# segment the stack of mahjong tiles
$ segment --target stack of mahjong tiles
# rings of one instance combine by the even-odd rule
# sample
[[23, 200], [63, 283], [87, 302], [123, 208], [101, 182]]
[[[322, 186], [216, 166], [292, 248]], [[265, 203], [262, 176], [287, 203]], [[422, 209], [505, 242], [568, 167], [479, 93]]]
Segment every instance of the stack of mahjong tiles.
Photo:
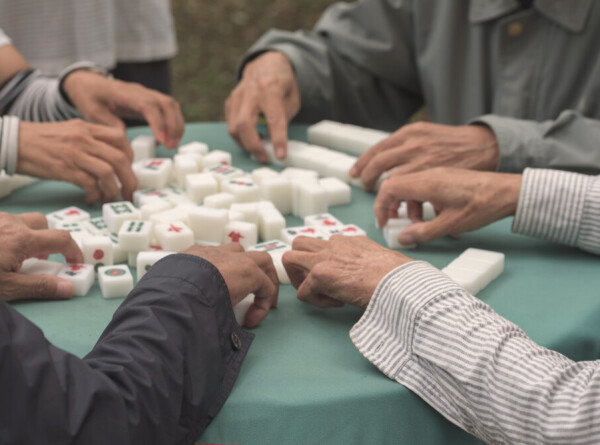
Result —
[[[96, 270], [102, 294], [108, 298], [126, 296], [134, 284], [128, 267], [136, 267], [138, 281], [155, 262], [169, 254], [182, 251], [194, 244], [209, 246], [237, 242], [247, 250], [266, 251], [273, 258], [281, 283], [290, 283], [281, 261], [282, 254], [289, 249], [295, 236], [302, 235], [326, 239], [335, 234], [348, 235], [365, 235], [365, 231], [354, 225], [346, 225], [327, 212], [330, 207], [348, 204], [351, 199], [351, 190], [348, 184], [334, 177], [320, 178], [316, 171], [300, 168], [286, 168], [279, 172], [271, 168], [261, 167], [248, 172], [231, 165], [231, 154], [220, 150], [209, 150], [207, 144], [195, 142], [181, 146], [174, 158], [156, 158], [153, 138], [143, 136], [132, 141], [136, 160], [132, 166], [139, 183], [133, 202], [116, 202], [104, 204], [101, 217], [91, 218], [89, 213], [76, 207], [70, 207], [47, 215], [49, 226], [69, 231], [84, 253], [84, 263], [79, 270], [87, 269]], [[285, 216], [291, 214], [304, 219], [305, 226], [286, 228]]]
[[[361, 187], [361, 180], [350, 176], [349, 172], [359, 157], [372, 146], [389, 136], [387, 132], [331, 121], [322, 121], [309, 127], [307, 131], [307, 143], [290, 139], [287, 144], [287, 154], [284, 160], [277, 159], [274, 153], [274, 148], [270, 140], [263, 140], [263, 145], [268, 156], [270, 163], [282, 167], [292, 167], [311, 170], [324, 177], [333, 177], [345, 183]], [[390, 173], [386, 172], [377, 180], [376, 190], [386, 177]]]
[[[286, 159], [280, 160], [275, 157], [273, 144], [268, 140], [264, 140], [263, 145], [271, 163], [288, 169], [305, 169], [321, 175], [326, 175], [330, 178], [320, 180], [322, 184], [335, 180], [361, 187], [362, 183], [359, 178], [351, 178], [349, 172], [358, 158], [349, 154], [360, 156], [371, 147], [389, 136], [387, 132], [331, 121], [325, 120], [308, 127], [307, 134], [308, 143], [292, 140], [288, 141]], [[393, 249], [414, 248], [416, 245], [403, 245], [398, 240], [398, 236], [402, 231], [413, 223], [408, 217], [406, 211], [406, 203], [402, 203], [399, 209], [397, 218], [390, 219], [383, 229], [383, 235], [388, 246]], [[423, 206], [423, 218], [426, 222], [436, 216], [431, 203], [425, 202]], [[382, 182], [389, 177], [391, 170], [383, 173], [376, 183], [374, 190], [378, 190]]]

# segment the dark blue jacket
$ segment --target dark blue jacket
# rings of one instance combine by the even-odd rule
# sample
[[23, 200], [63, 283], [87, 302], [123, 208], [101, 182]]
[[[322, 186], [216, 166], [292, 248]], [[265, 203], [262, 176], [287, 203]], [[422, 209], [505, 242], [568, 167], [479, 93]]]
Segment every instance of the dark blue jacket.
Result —
[[241, 330], [235, 320], [226, 284], [216, 268], [206, 261], [196, 257], [180, 254], [170, 256], [155, 264], [121, 305], [91, 352], [81, 359], [51, 345], [38, 328], [5, 303], [0, 303], [0, 444], [192, 444], [219, 411], [231, 390], [254, 335]]

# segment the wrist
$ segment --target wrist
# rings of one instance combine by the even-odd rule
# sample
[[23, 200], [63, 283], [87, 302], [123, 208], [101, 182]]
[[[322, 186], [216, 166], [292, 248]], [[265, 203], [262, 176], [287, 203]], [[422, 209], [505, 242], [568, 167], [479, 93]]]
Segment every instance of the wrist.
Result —
[[61, 95], [69, 104], [74, 105], [79, 90], [84, 90], [89, 81], [95, 82], [98, 80], [97, 76], [108, 77], [108, 71], [98, 65], [87, 62], [79, 62], [66, 67], [59, 75], [59, 90]]
[[489, 171], [496, 171], [500, 160], [500, 154], [498, 142], [495, 134], [490, 127], [482, 123], [477, 122], [470, 125], [477, 134], [478, 145], [482, 148], [481, 164], [477, 169]]
[[499, 194], [498, 198], [504, 203], [502, 216], [505, 217], [514, 216], [517, 210], [521, 187], [522, 179], [522, 174], [511, 174], [503, 173], [497, 175], [497, 178], [499, 186]]

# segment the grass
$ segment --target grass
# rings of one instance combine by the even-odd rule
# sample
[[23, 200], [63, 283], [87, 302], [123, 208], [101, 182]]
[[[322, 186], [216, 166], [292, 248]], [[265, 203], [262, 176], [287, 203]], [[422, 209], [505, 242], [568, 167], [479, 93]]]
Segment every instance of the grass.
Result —
[[172, 0], [172, 4], [179, 45], [179, 53], [173, 61], [173, 95], [181, 103], [186, 121], [224, 121], [223, 103], [235, 84], [235, 74], [239, 61], [245, 52], [258, 37], [271, 28], [291, 30], [312, 28], [325, 8], [334, 2], [329, 0]]

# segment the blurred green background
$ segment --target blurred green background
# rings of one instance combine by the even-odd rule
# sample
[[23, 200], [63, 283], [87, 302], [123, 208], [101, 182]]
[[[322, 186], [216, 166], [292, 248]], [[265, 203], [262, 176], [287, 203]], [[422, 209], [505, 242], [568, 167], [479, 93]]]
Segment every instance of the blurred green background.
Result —
[[236, 68], [243, 54], [257, 38], [267, 30], [274, 27], [281, 29], [291, 30], [312, 28], [325, 8], [335, 1], [327, 0], [171, 0], [179, 44], [179, 53], [172, 63], [173, 77], [173, 94], [181, 104], [187, 122], [200, 121], [224, 121], [223, 103], [234, 85]]

